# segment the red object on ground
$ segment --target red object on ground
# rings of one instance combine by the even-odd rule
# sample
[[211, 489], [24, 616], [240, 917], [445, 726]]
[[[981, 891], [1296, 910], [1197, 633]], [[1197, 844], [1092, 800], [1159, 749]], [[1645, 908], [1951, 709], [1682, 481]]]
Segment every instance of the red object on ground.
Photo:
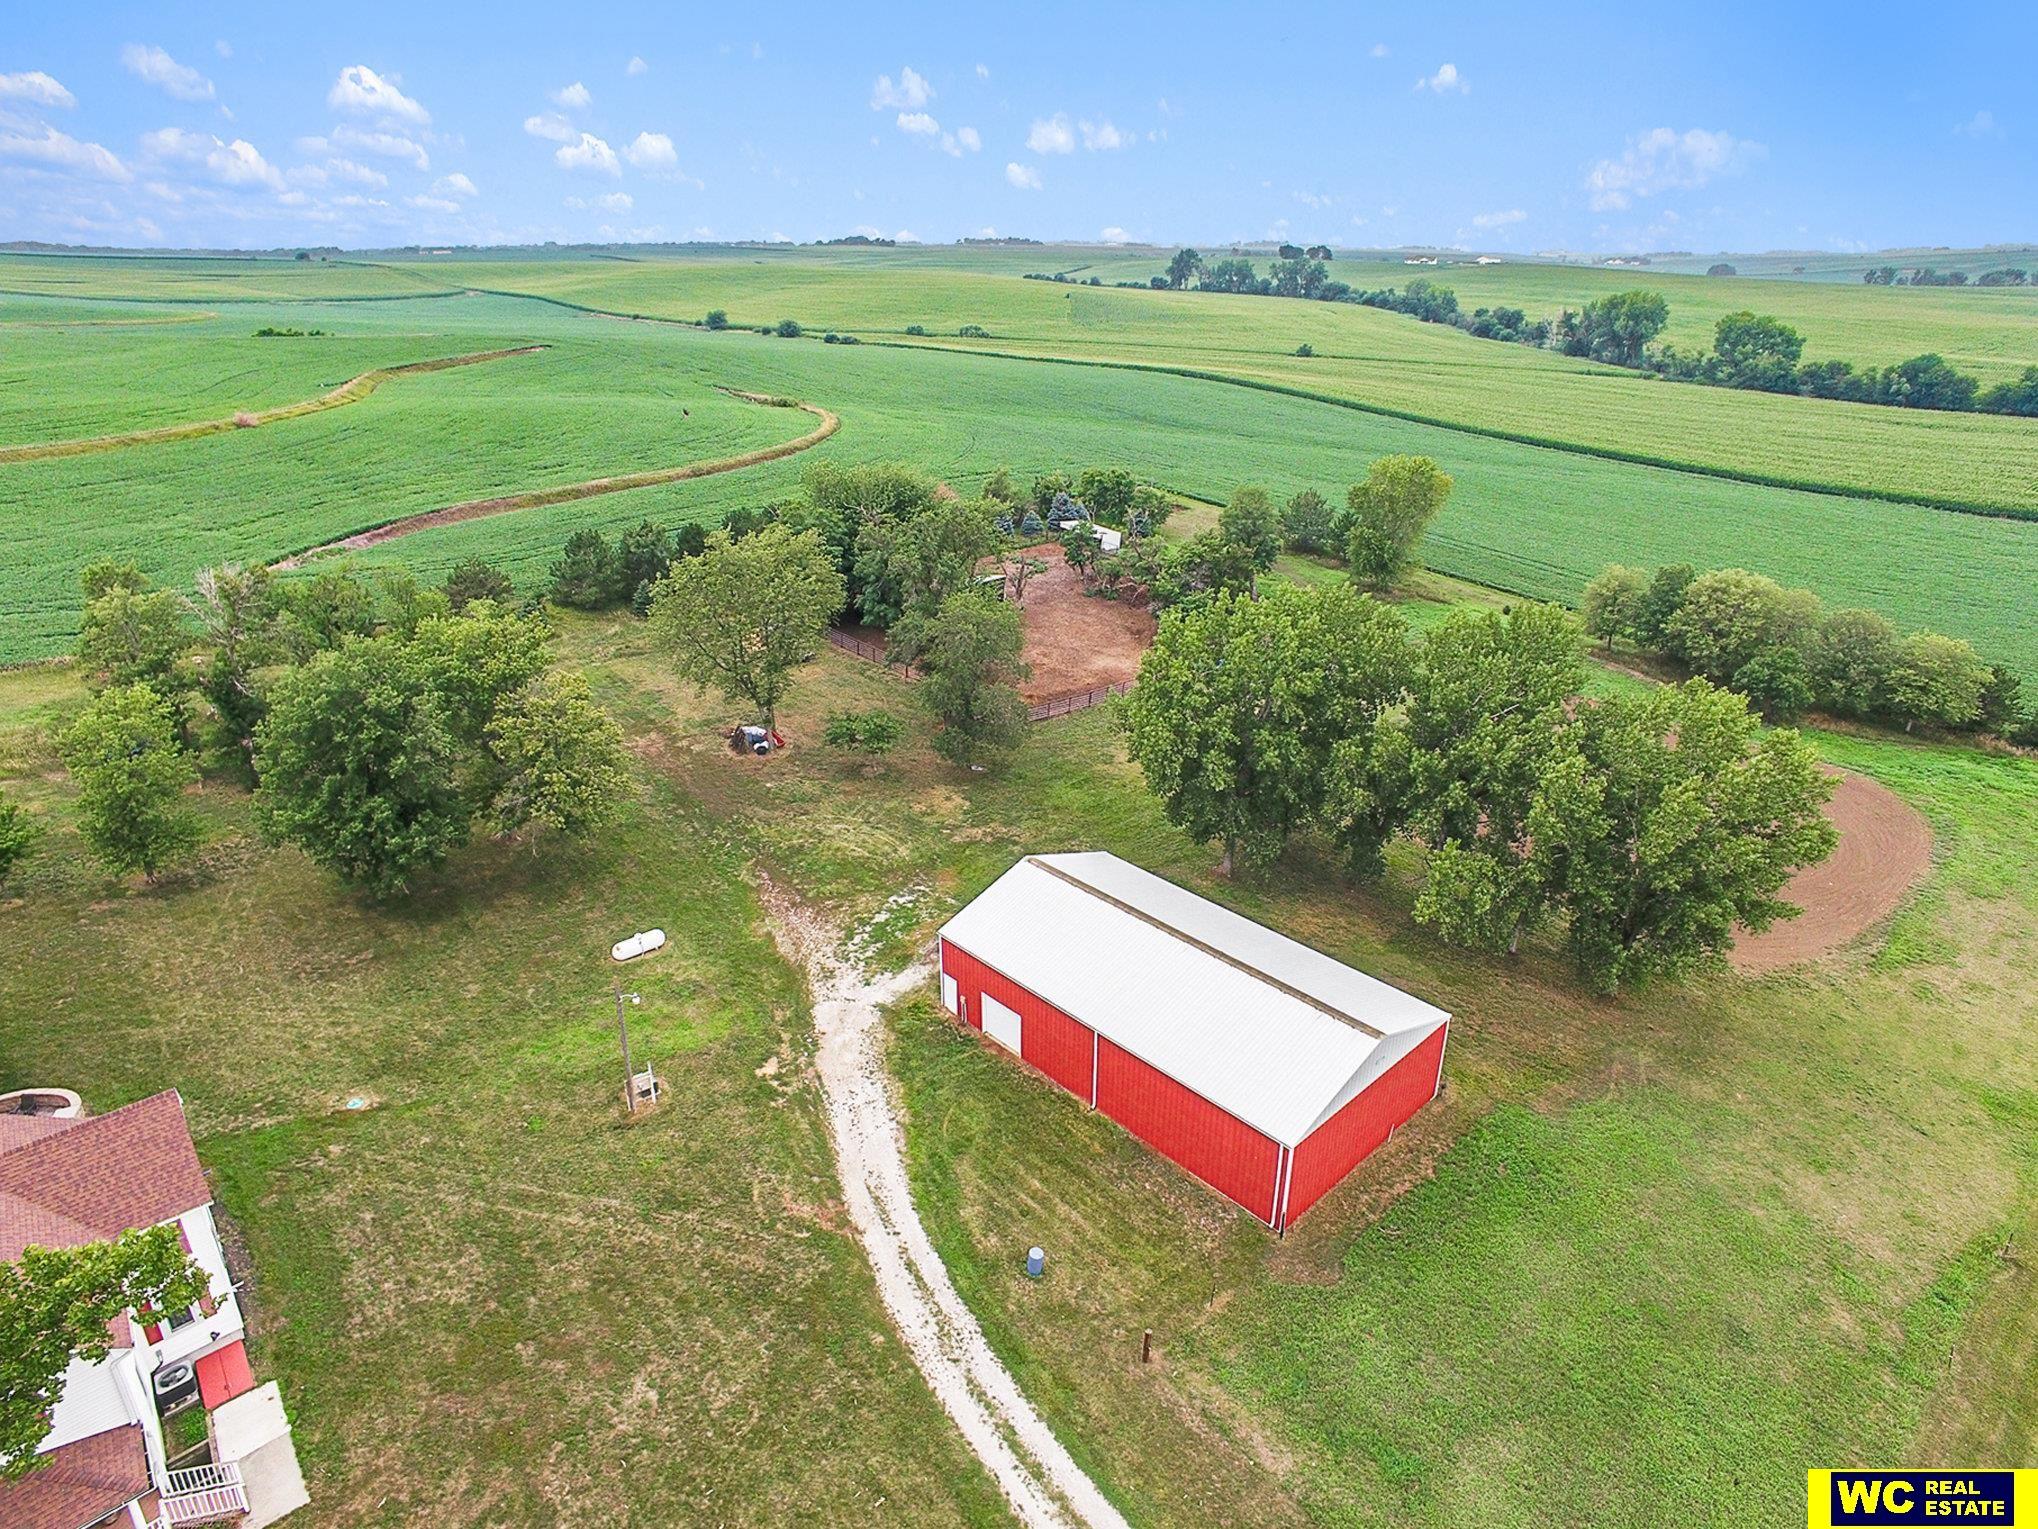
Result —
[[256, 1387], [243, 1340], [236, 1340], [224, 1347], [195, 1360], [195, 1368], [203, 1405], [209, 1411]]

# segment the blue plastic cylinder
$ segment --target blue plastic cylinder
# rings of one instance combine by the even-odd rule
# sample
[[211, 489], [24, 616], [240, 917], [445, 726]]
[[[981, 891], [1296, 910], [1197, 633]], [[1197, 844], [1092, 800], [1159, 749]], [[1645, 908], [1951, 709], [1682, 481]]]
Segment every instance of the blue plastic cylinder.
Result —
[[1044, 1272], [1045, 1253], [1041, 1247], [1035, 1246], [1029, 1249], [1026, 1264], [1026, 1271], [1029, 1277], [1040, 1278]]

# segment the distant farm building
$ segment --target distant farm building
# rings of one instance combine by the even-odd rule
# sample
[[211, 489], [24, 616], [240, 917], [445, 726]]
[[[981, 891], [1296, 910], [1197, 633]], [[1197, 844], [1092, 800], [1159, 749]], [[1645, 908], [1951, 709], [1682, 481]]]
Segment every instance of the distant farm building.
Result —
[[1439, 1091], [1449, 1014], [1105, 852], [1033, 856], [1020, 861], [940, 930], [941, 999], [948, 1010], [1276, 1229], [1298, 1219]]

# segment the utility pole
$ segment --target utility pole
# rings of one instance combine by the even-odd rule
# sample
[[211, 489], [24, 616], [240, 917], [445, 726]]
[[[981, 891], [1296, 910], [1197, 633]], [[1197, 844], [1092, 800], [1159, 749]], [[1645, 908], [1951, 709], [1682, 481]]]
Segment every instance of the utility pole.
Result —
[[624, 1001], [626, 997], [633, 1003], [640, 1002], [640, 997], [637, 993], [624, 994], [618, 981], [613, 981], [619, 1035], [625, 1068], [625, 1099], [629, 1113], [635, 1114], [635, 1075], [631, 1059]]

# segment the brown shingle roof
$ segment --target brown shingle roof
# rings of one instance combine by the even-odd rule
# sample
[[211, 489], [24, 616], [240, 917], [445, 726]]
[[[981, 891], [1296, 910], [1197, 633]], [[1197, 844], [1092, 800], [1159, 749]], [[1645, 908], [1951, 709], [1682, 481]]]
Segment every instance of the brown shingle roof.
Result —
[[83, 1529], [147, 1492], [151, 1484], [141, 1426], [132, 1424], [87, 1437], [49, 1452], [41, 1465], [16, 1482], [0, 1482], [0, 1523], [11, 1529]]
[[171, 1090], [103, 1115], [55, 1122], [57, 1128], [0, 1133], [0, 1261], [14, 1261], [29, 1244], [55, 1248], [114, 1237], [127, 1230], [152, 1226], [209, 1203], [212, 1197], [192, 1144], [180, 1097]]

